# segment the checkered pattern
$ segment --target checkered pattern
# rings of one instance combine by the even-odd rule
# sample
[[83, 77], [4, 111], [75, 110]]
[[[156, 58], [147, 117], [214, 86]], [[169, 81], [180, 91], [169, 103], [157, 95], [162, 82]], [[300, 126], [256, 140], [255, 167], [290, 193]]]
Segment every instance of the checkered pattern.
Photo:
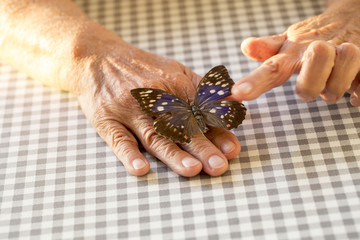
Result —
[[[231, 239], [360, 239], [360, 167], [360, 110], [350, 105], [348, 96], [336, 104], [327, 104], [320, 100], [310, 103], [302, 103], [294, 94], [294, 79], [254, 100], [245, 103], [248, 109], [247, 118], [236, 133], [243, 145], [239, 158], [231, 160], [229, 171], [221, 177], [210, 177], [204, 174], [190, 179], [178, 176], [153, 157], [145, 153], [151, 163], [152, 172], [143, 177], [129, 176], [121, 164], [88, 123], [72, 95], [42, 86], [6, 65], [0, 65], [0, 239]], [[76, 0], [78, 4], [93, 18], [136, 46], [180, 61], [201, 75], [217, 64], [225, 64], [234, 80], [249, 74], [258, 64], [246, 59], [239, 50], [240, 41], [249, 36], [259, 36], [283, 32], [290, 24], [319, 13], [324, 9], [325, 1], [304, 0], [300, 1], [271, 0], [237, 1], [207, 0], [195, 1], [173, 0], [132, 1]]]

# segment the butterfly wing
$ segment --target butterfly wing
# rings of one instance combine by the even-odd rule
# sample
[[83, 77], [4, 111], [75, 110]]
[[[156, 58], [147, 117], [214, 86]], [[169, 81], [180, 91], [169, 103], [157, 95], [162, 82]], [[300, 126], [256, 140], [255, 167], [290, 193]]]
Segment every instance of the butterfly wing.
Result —
[[161, 114], [169, 112], [171, 113], [176, 112], [183, 112], [188, 110], [188, 104], [179, 98], [169, 93], [159, 89], [147, 88], [137, 88], [131, 90], [132, 96], [136, 99], [140, 106], [143, 112], [152, 117]]
[[131, 89], [131, 94], [138, 102], [143, 112], [152, 117], [155, 116], [157, 117], [154, 122], [154, 128], [157, 133], [175, 142], [182, 143], [188, 143], [191, 141], [191, 137], [199, 131], [196, 121], [190, 107], [186, 102], [167, 92], [158, 89], [148, 88]]
[[190, 143], [193, 135], [199, 131], [196, 121], [191, 112], [185, 113], [180, 113], [168, 114], [163, 114], [155, 120], [154, 124], [154, 128], [157, 133], [169, 139], [174, 142], [181, 143]]
[[198, 85], [194, 103], [195, 105], [200, 106], [216, 101], [231, 95], [231, 89], [234, 84], [234, 82], [230, 77], [226, 68], [222, 65], [213, 68], [204, 76]]
[[245, 118], [246, 112], [245, 106], [241, 103], [236, 101], [222, 100], [221, 99], [231, 95], [231, 89], [235, 82], [231, 79], [225, 66], [221, 65], [213, 68], [206, 74], [199, 84], [195, 98], [194, 104], [198, 105], [204, 118], [206, 124], [213, 127], [219, 127], [229, 129], [237, 128]]
[[241, 103], [236, 101], [224, 100], [219, 100], [209, 104], [203, 105], [201, 109], [206, 124], [213, 127], [217, 127], [224, 128], [229, 130], [238, 127], [242, 123], [245, 118], [246, 110], [245, 106]]

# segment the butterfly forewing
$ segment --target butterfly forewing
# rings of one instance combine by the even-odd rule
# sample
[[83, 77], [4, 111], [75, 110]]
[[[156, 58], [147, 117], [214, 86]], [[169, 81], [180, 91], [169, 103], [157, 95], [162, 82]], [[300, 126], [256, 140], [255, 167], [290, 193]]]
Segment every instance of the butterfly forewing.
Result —
[[242, 123], [245, 118], [246, 110], [245, 106], [241, 103], [236, 101], [224, 100], [219, 100], [206, 105], [202, 109], [202, 111], [206, 124], [213, 127], [220, 127], [225, 128], [229, 130], [238, 127]]
[[182, 143], [190, 143], [192, 136], [198, 132], [198, 127], [196, 122], [191, 112], [192, 111], [184, 113], [167, 114], [163, 114], [155, 120], [154, 124], [154, 128], [156, 132], [165, 137], [175, 142]]
[[163, 91], [159, 89], [147, 88], [139, 88], [133, 89], [131, 91], [132, 96], [137, 100], [143, 112], [150, 116], [155, 116], [162, 113], [171, 112], [186, 111], [189, 107], [187, 103], [175, 96], [167, 92]]
[[199, 106], [227, 97], [231, 94], [231, 89], [234, 84], [234, 82], [230, 77], [226, 68], [222, 65], [213, 68], [205, 75], [198, 85], [194, 103]]
[[146, 88], [139, 88], [131, 90], [132, 95], [138, 102], [143, 112], [150, 116], [157, 116], [154, 123], [154, 128], [157, 133], [175, 142], [184, 143], [188, 143], [191, 141], [191, 137], [199, 130], [190, 107], [186, 102], [167, 92], [158, 89]]

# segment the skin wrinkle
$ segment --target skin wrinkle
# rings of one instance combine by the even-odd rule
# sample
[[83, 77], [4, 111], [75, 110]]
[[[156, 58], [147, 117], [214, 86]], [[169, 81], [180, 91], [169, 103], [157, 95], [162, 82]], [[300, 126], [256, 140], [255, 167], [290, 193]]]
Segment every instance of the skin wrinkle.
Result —
[[198, 152], [198, 153], [202, 152], [206, 153], [206, 152], [210, 153], [212, 152], [211, 149], [209, 149], [208, 139], [206, 138], [198, 138], [196, 135], [195, 137], [194, 135], [193, 140], [196, 140], [198, 144], [196, 146], [194, 145], [183, 144], [182, 146], [186, 147], [186, 148], [190, 149], [194, 152]]
[[[169, 143], [171, 146], [171, 143], [161, 136], [156, 133], [151, 125], [146, 128], [145, 127], [142, 131], [142, 136], [141, 141], [147, 150], [148, 151], [153, 155], [158, 156], [160, 152], [162, 154], [167, 152], [163, 150], [165, 150], [169, 147]], [[154, 151], [156, 148], [156, 152]]]
[[133, 151], [132, 149], [123, 148], [128, 144], [132, 144], [130, 145], [138, 146], [138, 142], [136, 140], [133, 136], [129, 136], [126, 132], [118, 129], [119, 128], [111, 127], [113, 128], [108, 128], [112, 130], [109, 135], [111, 136], [111, 141], [113, 150], [114, 149], [116, 149], [126, 155]]

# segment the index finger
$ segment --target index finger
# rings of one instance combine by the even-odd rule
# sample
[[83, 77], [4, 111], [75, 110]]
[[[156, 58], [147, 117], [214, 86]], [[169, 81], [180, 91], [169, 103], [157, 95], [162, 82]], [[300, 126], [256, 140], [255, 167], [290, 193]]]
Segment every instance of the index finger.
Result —
[[247, 76], [243, 78], [236, 82], [232, 89], [232, 98], [239, 101], [244, 100], [250, 100], [254, 99], [258, 97], [262, 94], [282, 84], [290, 78], [290, 77], [298, 67], [299, 63], [298, 57], [284, 52], [285, 53], [280, 53], [272, 57], [267, 60], [259, 67]]

